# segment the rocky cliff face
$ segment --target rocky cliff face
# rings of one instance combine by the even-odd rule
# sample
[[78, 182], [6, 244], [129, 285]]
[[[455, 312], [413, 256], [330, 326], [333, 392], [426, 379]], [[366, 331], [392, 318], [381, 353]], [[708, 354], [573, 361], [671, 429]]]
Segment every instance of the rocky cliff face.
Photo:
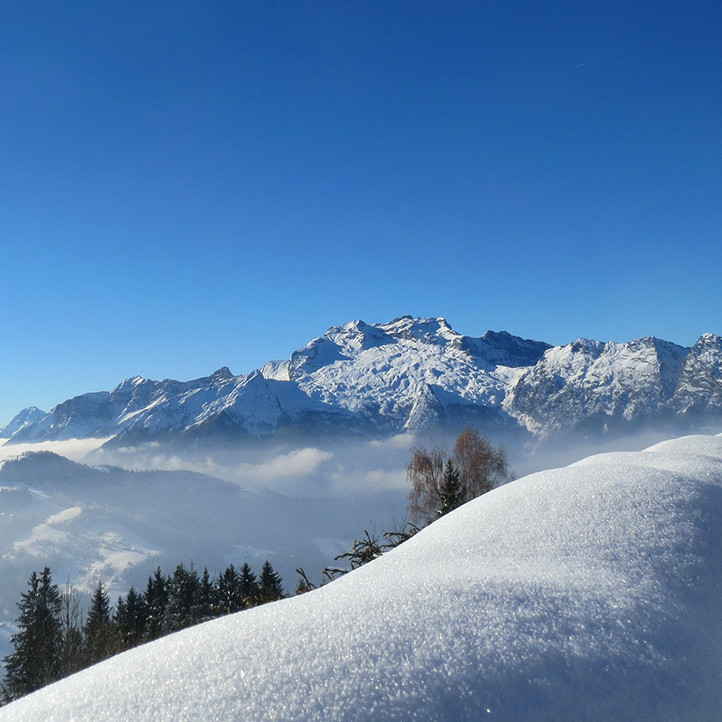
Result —
[[710, 414], [719, 415], [722, 411], [722, 338], [713, 334], [704, 334], [697, 342], [685, 357], [677, 383], [669, 405], [674, 412], [687, 415], [693, 414], [702, 415]]
[[654, 338], [644, 338], [626, 343], [605, 343], [581, 339], [569, 345], [549, 349], [541, 360], [523, 374], [508, 396], [505, 406], [507, 411], [535, 434], [546, 436], [572, 429], [595, 418], [599, 423], [630, 421], [651, 416], [662, 411], [675, 390], [688, 349]]
[[717, 419], [722, 413], [722, 338], [705, 333], [691, 350], [653, 337], [622, 343], [581, 340], [559, 347], [490, 330], [478, 339], [457, 334], [444, 319], [403, 317], [384, 324], [369, 324], [358, 321], [335, 327], [292, 354], [290, 360], [271, 362], [250, 374], [235, 376], [225, 367], [207, 377], [191, 381], [128, 379], [109, 392], [86, 394], [63, 402], [46, 415], [36, 409], [22, 411], [4, 431], [14, 441], [88, 437], [142, 440], [157, 438], [225, 435], [262, 437], [306, 431], [384, 436], [402, 431], [475, 424], [478, 428], [516, 430], [544, 439], [581, 428], [596, 431], [659, 419], [682, 419], [699, 423]]

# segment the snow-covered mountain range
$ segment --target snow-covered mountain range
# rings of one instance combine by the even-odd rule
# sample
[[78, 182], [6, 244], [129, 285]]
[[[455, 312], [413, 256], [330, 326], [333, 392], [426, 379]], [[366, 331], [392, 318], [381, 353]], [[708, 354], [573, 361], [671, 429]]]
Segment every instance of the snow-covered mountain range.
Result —
[[582, 340], [556, 347], [501, 332], [487, 332], [478, 339], [456, 333], [444, 319], [403, 317], [386, 323], [372, 325], [357, 321], [334, 327], [293, 354], [289, 361], [271, 362], [252, 373], [236, 376], [225, 366], [207, 377], [185, 382], [171, 380], [155, 381], [137, 377], [125, 380], [110, 392], [89, 393], [67, 400], [45, 414], [34, 408], [24, 410], [3, 430], [10, 443], [75, 438], [109, 438], [112, 445], [167, 439], [290, 437], [319, 434], [342, 433], [381, 437], [409, 430], [456, 428], [471, 424], [486, 432], [497, 430], [546, 439], [576, 430], [587, 433], [628, 430], [645, 422], [685, 424], [684, 428], [699, 429], [722, 419], [722, 337], [705, 333], [691, 349], [651, 337], [623, 343]]

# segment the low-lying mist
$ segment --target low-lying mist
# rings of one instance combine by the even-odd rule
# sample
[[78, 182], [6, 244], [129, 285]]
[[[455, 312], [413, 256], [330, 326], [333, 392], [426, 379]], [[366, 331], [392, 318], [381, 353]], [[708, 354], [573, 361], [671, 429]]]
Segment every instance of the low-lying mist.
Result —
[[[266, 488], [289, 496], [308, 497], [354, 497], [392, 491], [401, 493], [407, 490], [406, 469], [415, 448], [440, 446], [451, 449], [456, 436], [442, 432], [409, 432], [378, 440], [333, 437], [326, 440], [314, 439], [312, 443], [292, 442], [225, 443], [202, 447], [155, 441], [139, 445], [122, 447], [106, 445], [107, 439], [76, 439], [0, 446], [0, 462], [30, 451], [51, 451], [74, 461], [94, 466], [114, 466], [137, 471], [193, 471], [231, 482], [245, 488]], [[621, 435], [573, 434], [547, 441], [520, 440], [517, 435], [492, 434], [491, 440], [495, 445], [504, 444], [512, 477], [517, 478], [537, 471], [567, 465], [589, 455], [611, 451], [637, 451], [665, 439], [684, 435], [687, 430], [642, 428], [632, 433]]]
[[72, 461], [83, 462], [88, 455], [108, 441], [108, 438], [86, 438], [77, 439], [6, 444], [7, 439], [0, 439], [0, 462], [17, 458], [28, 452], [48, 451], [66, 457]]
[[113, 465], [136, 470], [190, 470], [213, 476], [249, 488], [262, 487], [293, 496], [352, 496], [372, 494], [376, 492], [405, 489], [405, 469], [416, 441], [414, 435], [404, 434], [380, 441], [336, 439], [326, 444], [292, 446], [268, 443], [235, 445], [225, 444], [208, 449], [179, 448], [154, 442], [138, 446], [115, 448], [99, 446], [89, 451], [83, 458], [84, 463], [95, 465]]

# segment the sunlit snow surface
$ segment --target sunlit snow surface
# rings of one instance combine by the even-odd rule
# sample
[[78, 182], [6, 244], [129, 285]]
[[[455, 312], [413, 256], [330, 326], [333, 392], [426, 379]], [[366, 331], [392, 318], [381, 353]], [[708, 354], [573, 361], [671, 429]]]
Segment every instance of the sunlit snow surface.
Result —
[[643, 452], [596, 456], [565, 468], [531, 475], [498, 489], [442, 519], [397, 550], [318, 591], [205, 624], [128, 652], [0, 710], [0, 720], [443, 720], [719, 720], [722, 707], [722, 639], [720, 633], [722, 562], [722, 437], [689, 437], [657, 445]]

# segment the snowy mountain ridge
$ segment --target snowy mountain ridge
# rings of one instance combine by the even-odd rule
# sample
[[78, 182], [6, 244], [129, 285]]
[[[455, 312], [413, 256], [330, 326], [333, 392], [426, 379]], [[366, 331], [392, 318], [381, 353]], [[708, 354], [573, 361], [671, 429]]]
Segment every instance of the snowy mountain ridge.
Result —
[[11, 442], [114, 437], [113, 443], [141, 442], [170, 437], [216, 437], [253, 438], [287, 434], [344, 433], [383, 437], [402, 431], [474, 425], [483, 430], [510, 431], [543, 438], [578, 430], [590, 432], [628, 426], [645, 421], [683, 422], [694, 428], [722, 418], [722, 338], [705, 333], [691, 349], [650, 337], [623, 343], [580, 340], [558, 347], [492, 330], [477, 339], [456, 333], [445, 319], [404, 316], [388, 323], [370, 324], [357, 320], [331, 329], [291, 355], [290, 360], [269, 362], [260, 369], [237, 377], [226, 366], [207, 377], [189, 381], [155, 381], [138, 377], [127, 379], [110, 392], [93, 392], [69, 399], [45, 414], [33, 408], [22, 411], [3, 431]]

